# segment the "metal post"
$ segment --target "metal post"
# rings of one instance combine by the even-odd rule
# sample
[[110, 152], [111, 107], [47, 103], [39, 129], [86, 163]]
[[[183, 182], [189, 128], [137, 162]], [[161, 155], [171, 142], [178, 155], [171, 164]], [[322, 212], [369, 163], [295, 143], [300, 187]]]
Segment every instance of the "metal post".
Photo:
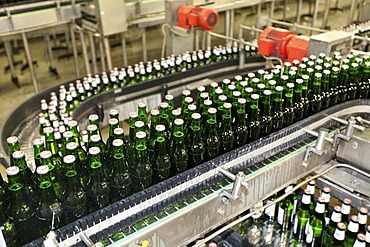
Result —
[[233, 33], [234, 29], [233, 31], [234, 25], [234, 11], [235, 13], [234, 9], [231, 9], [230, 12], [230, 27], [229, 31], [230, 33], [229, 32], [229, 37], [233, 38], [233, 35], [234, 31]]
[[347, 21], [347, 25], [350, 25], [353, 21], [355, 9], [357, 5], [357, 0], [351, 0], [350, 10], [349, 12]]
[[24, 47], [26, 54], [26, 56], [30, 71], [33, 84], [35, 92], [38, 93], [39, 91], [36, 75], [34, 69], [32, 57], [31, 55], [29, 46], [26, 34], [27, 33], [23, 32], [21, 33]]
[[122, 46], [123, 58], [123, 65], [126, 67], [128, 64], [127, 56], [126, 43], [124, 33], [122, 33], [122, 37], [121, 42]]
[[[315, 0], [314, 10], [312, 20], [312, 27], [316, 27], [317, 15], [318, 17], [319, 1], [321, 0]], [[312, 31], [311, 30], [310, 35], [312, 35]]]
[[229, 36], [230, 32], [229, 29], [230, 31], [230, 10], [226, 10], [225, 13], [225, 36]]
[[97, 67], [97, 60], [95, 48], [95, 43], [94, 38], [92, 33], [89, 33], [88, 36], [89, 36], [89, 40], [91, 53], [92, 58], [93, 72], [94, 74], [98, 72]]
[[209, 32], [207, 32], [206, 35], [206, 45], [207, 47], [211, 47], [211, 36]]
[[144, 63], [148, 62], [147, 61], [147, 51], [146, 36], [146, 30], [147, 29], [143, 28], [142, 39], [143, 56], [143, 58]]
[[86, 44], [84, 34], [81, 30], [80, 35], [80, 39], [82, 47], [83, 52], [84, 60], [86, 71], [87, 74], [91, 74], [91, 71], [89, 63], [89, 59], [88, 57]]
[[73, 29], [73, 25], [71, 22], [70, 27], [70, 34], [72, 45], [74, 60], [75, 65], [76, 77], [80, 78], [80, 71], [79, 60], [77, 48], [76, 43], [75, 34]]
[[47, 52], [50, 68], [55, 68], [54, 63], [53, 55], [52, 50], [52, 48], [50, 44], [50, 38], [49, 34], [46, 34], [44, 37], [44, 38], [46, 45]]
[[265, 2], [263, 1], [259, 1], [258, 5], [257, 6], [257, 12], [255, 26], [257, 26], [258, 28], [259, 24], [259, 17], [261, 16], [262, 8], [262, 2]]
[[106, 71], [106, 66], [105, 57], [104, 50], [103, 39], [101, 38], [100, 37], [99, 46], [101, 59], [102, 71]]
[[[17, 76], [15, 70], [14, 64], [13, 53], [12, 47], [9, 40], [4, 40], [4, 46], [7, 58], [8, 61], [11, 74], [12, 80], [15, 80], [13, 79], [18, 77]], [[15, 86], [19, 87], [19, 84]]]
[[269, 16], [271, 16], [268, 18], [274, 19], [275, 4], [275, 0], [272, 0], [270, 3], [270, 12]]
[[206, 46], [206, 32], [203, 31], [202, 34], [202, 48], [204, 51], [207, 47]]
[[298, 0], [297, 5], [297, 11], [296, 16], [297, 14], [296, 21], [298, 23], [300, 23], [301, 15], [302, 4], [303, 0]]
[[106, 57], [108, 69], [109, 70], [113, 68], [112, 63], [111, 57], [110, 50], [109, 38], [108, 37], [104, 37], [103, 42], [104, 40], [104, 45]]
[[331, 0], [326, 0], [325, 3], [325, 9], [323, 19], [322, 28], [325, 29], [327, 25], [328, 17], [330, 9], [330, 4]]
[[198, 51], [199, 49], [199, 32], [196, 30], [194, 30], [195, 34], [195, 50]]

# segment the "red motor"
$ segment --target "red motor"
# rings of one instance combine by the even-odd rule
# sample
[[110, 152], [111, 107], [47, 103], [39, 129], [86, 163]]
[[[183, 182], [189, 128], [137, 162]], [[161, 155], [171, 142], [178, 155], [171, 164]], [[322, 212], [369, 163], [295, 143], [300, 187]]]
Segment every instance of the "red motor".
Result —
[[279, 57], [280, 59], [292, 62], [295, 59], [301, 60], [302, 57], [307, 56], [308, 47], [309, 43], [309, 38], [305, 36], [298, 36], [293, 32], [288, 30], [277, 28], [272, 27], [268, 27], [262, 32], [258, 40], [258, 51], [261, 55], [268, 56]]
[[218, 12], [212, 9], [203, 8], [196, 6], [190, 6], [184, 5], [179, 8], [178, 13], [178, 21], [177, 26], [181, 27], [185, 29], [189, 29], [193, 27], [196, 27], [201, 28], [205, 30], [213, 30], [216, 26], [218, 22], [219, 17]]

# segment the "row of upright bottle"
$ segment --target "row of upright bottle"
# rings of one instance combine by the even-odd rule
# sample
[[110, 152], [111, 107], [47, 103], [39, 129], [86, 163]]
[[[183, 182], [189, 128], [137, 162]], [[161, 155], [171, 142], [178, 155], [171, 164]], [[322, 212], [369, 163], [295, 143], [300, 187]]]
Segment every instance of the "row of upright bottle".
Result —
[[[298, 193], [294, 192], [278, 203], [266, 208], [264, 214], [254, 215], [251, 219], [241, 224], [240, 233], [244, 238], [245, 246], [298, 246], [353, 247], [364, 247], [370, 245], [370, 227], [368, 219], [368, 208], [362, 207], [355, 209], [351, 207], [352, 201], [347, 198], [343, 199], [341, 205], [335, 205], [339, 200], [335, 198], [331, 199], [331, 189], [325, 186], [321, 191], [319, 197], [315, 197], [316, 192], [314, 179], [307, 186], [303, 193]], [[272, 203], [278, 197], [286, 193], [290, 193], [293, 187], [292, 185], [265, 201], [265, 203]]]

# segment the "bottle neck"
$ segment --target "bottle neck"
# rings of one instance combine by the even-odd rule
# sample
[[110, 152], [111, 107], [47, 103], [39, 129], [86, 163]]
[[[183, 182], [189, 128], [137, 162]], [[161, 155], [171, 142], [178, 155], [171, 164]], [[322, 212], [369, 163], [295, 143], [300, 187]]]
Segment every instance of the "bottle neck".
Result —
[[299, 103], [302, 99], [302, 90], [295, 90], [294, 93], [294, 100], [293, 98], [294, 103]]

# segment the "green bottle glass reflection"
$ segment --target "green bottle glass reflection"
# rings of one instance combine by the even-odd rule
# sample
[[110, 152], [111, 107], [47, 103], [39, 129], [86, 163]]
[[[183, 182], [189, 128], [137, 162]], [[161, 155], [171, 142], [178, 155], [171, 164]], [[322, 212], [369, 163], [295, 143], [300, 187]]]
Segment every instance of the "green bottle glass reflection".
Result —
[[95, 146], [96, 147], [90, 147], [89, 151], [90, 169], [90, 179], [86, 186], [87, 190], [88, 202], [90, 212], [93, 212], [110, 204], [110, 191], [109, 182], [104, 172], [104, 168], [101, 161], [100, 152], [100, 148]]
[[108, 120], [109, 128], [109, 134], [108, 138], [106, 142], [106, 144], [108, 152], [112, 149], [112, 143], [115, 138], [114, 131], [116, 128], [120, 128], [119, 122], [117, 118], [112, 118]]
[[82, 217], [88, 213], [87, 201], [87, 197], [86, 192], [82, 189], [75, 164], [76, 160], [75, 156], [71, 155], [67, 155], [62, 159], [65, 165], [65, 169], [66, 189], [65, 198], [63, 202], [66, 223], [72, 222]]
[[261, 136], [265, 136], [270, 134], [272, 129], [272, 121], [271, 102], [271, 98], [272, 92], [269, 90], [264, 90], [262, 95], [263, 95], [261, 104], [262, 108], [261, 121], [260, 126], [261, 124]]
[[189, 147], [189, 151], [188, 168], [192, 168], [204, 162], [205, 156], [205, 148], [204, 143], [202, 139], [202, 130], [201, 126], [202, 120], [201, 115], [198, 113], [193, 113], [191, 117], [192, 119], [190, 129], [190, 137], [191, 139]]
[[147, 142], [146, 137], [146, 133], [142, 131], [138, 131], [136, 134], [136, 143], [134, 153], [134, 163], [129, 165], [129, 169], [131, 176], [133, 193], [140, 191], [152, 185], [152, 167], [150, 163], [148, 158], [146, 142]]
[[102, 137], [99, 127], [100, 122], [99, 117], [97, 114], [91, 114], [91, 116], [90, 114], [88, 118], [89, 120], [89, 124], [92, 125], [96, 125], [97, 127], [97, 132], [98, 132], [97, 134], [101, 137]]
[[231, 112], [232, 104], [230, 103], [224, 103], [223, 106], [223, 110], [221, 126], [220, 130], [220, 153], [225, 153], [230, 151], [233, 149], [235, 136], [234, 137], [234, 132], [232, 128], [232, 119]]
[[234, 142], [235, 147], [238, 147], [242, 146], [246, 144], [248, 139], [248, 128], [246, 120], [246, 114], [245, 110], [246, 106], [246, 99], [242, 98], [239, 98], [237, 102], [237, 109], [235, 121], [234, 127], [235, 125], [234, 133], [235, 131], [235, 144]]
[[283, 97], [282, 99], [283, 87], [281, 86], [276, 86], [274, 95], [273, 104], [273, 111], [274, 113], [272, 119], [272, 127], [275, 131], [281, 129], [283, 126], [283, 115], [284, 117], [283, 110]]
[[42, 165], [36, 169], [40, 199], [35, 211], [35, 214], [38, 220], [38, 233], [41, 237], [45, 235], [51, 230], [58, 229], [64, 225], [64, 221], [62, 205], [55, 195], [52, 182], [49, 175], [49, 167], [46, 165]]
[[252, 94], [251, 96], [251, 100], [249, 108], [250, 113], [249, 116], [250, 116], [249, 121], [249, 140], [252, 141], [253, 141], [259, 138], [260, 134], [260, 128], [261, 130], [260, 121], [260, 116], [258, 104], [259, 100], [259, 95], [257, 94]]
[[310, 216], [310, 208], [309, 208], [311, 201], [310, 191], [306, 189], [305, 188], [302, 198], [301, 202], [301, 206], [297, 212], [295, 216], [294, 224], [293, 228], [294, 238], [297, 242], [303, 242], [306, 238], [306, 225], [309, 224]]
[[284, 96], [284, 102], [283, 121], [285, 126], [291, 125], [293, 123], [294, 119], [294, 105], [293, 100], [294, 84], [292, 83], [287, 83], [286, 86]]
[[341, 213], [341, 209], [342, 210], [340, 206], [336, 205], [334, 208], [333, 212], [332, 212], [330, 220], [329, 225], [327, 225], [325, 230], [324, 233], [323, 242], [323, 246], [324, 246], [328, 247], [333, 245], [334, 239], [334, 231], [335, 233], [337, 223], [341, 222], [342, 217]]
[[220, 152], [220, 140], [219, 136], [217, 132], [217, 109], [212, 107], [208, 109], [208, 117], [204, 131], [204, 135], [205, 153], [205, 160], [209, 160], [214, 158], [218, 156]]
[[167, 151], [167, 146], [165, 134], [165, 126], [160, 124], [155, 127], [156, 131], [156, 139], [154, 151], [154, 158], [152, 163], [153, 175], [153, 184], [155, 184], [165, 180], [170, 177], [171, 173], [171, 160], [169, 155]]
[[83, 188], [85, 188], [90, 178], [89, 173], [89, 168], [88, 159], [87, 155], [84, 150], [80, 147], [74, 142], [69, 142], [66, 147], [67, 149], [66, 154], [68, 155], [72, 155], [76, 158], [75, 167], [81, 184]]
[[80, 145], [81, 139], [78, 129], [78, 125], [77, 121], [73, 120], [69, 121], [68, 124], [69, 132], [70, 130], [73, 134], [74, 141], [75, 141], [77, 145]]
[[321, 197], [319, 197], [317, 202], [316, 204], [315, 211], [310, 222], [306, 231], [306, 234], [305, 245], [309, 247], [309, 246], [314, 247], [320, 247], [322, 243], [322, 239], [325, 227], [325, 220], [324, 216], [325, 210], [325, 199]]
[[110, 177], [109, 176], [110, 194], [111, 202], [115, 202], [120, 200], [130, 195], [131, 193], [131, 178], [128, 169], [125, 157], [124, 145], [124, 141], [121, 139], [114, 139], [112, 142], [112, 152], [110, 157], [110, 161], [113, 171]]
[[157, 135], [156, 134], [156, 127], [159, 123], [159, 110], [155, 109], [152, 109], [150, 113], [150, 131], [149, 140], [148, 144], [147, 151], [149, 158], [150, 162], [153, 163], [155, 155], [154, 154], [155, 144]]
[[[147, 107], [145, 103], [141, 101], [141, 102], [138, 103], [138, 121], [142, 121], [144, 123], [144, 127], [143, 131], [145, 131], [148, 137], [149, 133], [148, 123], [147, 112]], [[168, 109], [170, 109], [169, 107]]]
[[40, 137], [33, 140], [34, 158], [36, 168], [42, 165], [40, 155], [41, 152], [45, 150], [44, 142], [42, 138], [41, 139]]

